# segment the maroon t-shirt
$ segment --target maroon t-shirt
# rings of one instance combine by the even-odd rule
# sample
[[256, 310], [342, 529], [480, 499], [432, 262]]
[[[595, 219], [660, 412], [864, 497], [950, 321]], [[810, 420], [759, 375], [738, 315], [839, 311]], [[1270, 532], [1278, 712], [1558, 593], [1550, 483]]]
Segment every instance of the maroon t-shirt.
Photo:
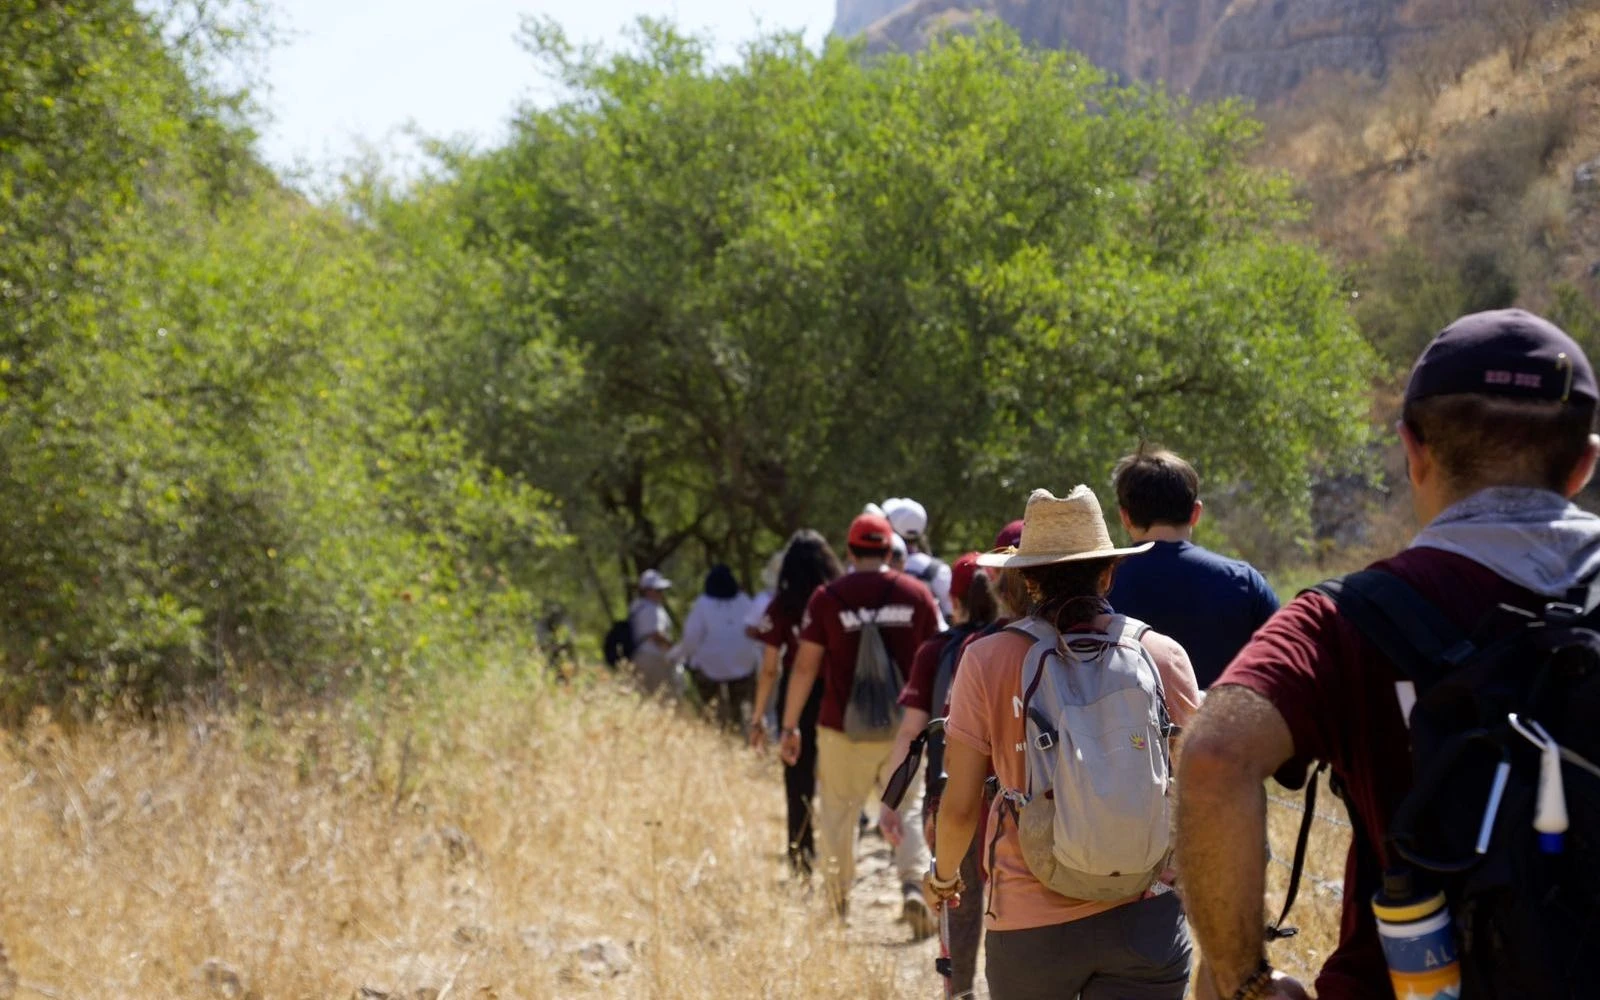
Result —
[[797, 651], [800, 622], [786, 614], [774, 603], [769, 605], [757, 626], [759, 641], [768, 646], [780, 649], [782, 654], [781, 665], [782, 675], [787, 678]]
[[937, 609], [930, 591], [916, 579], [894, 571], [881, 573], [853, 572], [816, 591], [810, 599], [799, 638], [820, 645], [825, 649], [818, 682], [824, 686], [819, 726], [840, 730], [853, 678], [863, 611], [878, 622], [883, 641], [902, 678], [907, 677], [919, 646], [937, 631]]
[[[1393, 996], [1370, 905], [1386, 862], [1384, 838], [1392, 817], [1413, 784], [1409, 741], [1396, 690], [1401, 674], [1320, 594], [1306, 594], [1287, 605], [1260, 630], [1221, 676], [1216, 686], [1241, 685], [1267, 698], [1284, 718], [1293, 737], [1297, 757], [1279, 772], [1279, 780], [1297, 788], [1310, 761], [1326, 761], [1344, 784], [1357, 832], [1346, 867], [1340, 945], [1325, 963], [1315, 986], [1319, 1000], [1390, 1000]], [[1536, 610], [1547, 602], [1466, 558], [1436, 549], [1414, 548], [1373, 566], [1403, 579], [1469, 635], [1502, 603]]]
[[927, 712], [931, 715], [937, 715], [932, 702], [939, 664], [945, 649], [951, 639], [947, 633], [941, 633], [925, 641], [917, 648], [909, 676], [898, 700], [900, 706]]

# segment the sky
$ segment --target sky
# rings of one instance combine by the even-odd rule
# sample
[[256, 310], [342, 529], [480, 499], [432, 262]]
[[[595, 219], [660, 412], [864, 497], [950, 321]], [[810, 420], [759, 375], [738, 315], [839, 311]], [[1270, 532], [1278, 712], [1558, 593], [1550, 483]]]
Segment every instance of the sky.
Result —
[[271, 119], [262, 129], [261, 150], [270, 164], [282, 169], [335, 167], [369, 145], [402, 157], [415, 148], [402, 130], [410, 123], [430, 137], [470, 137], [482, 148], [497, 142], [518, 102], [541, 99], [540, 81], [530, 58], [514, 41], [524, 14], [552, 16], [575, 42], [613, 43], [640, 15], [672, 19], [685, 29], [710, 33], [724, 58], [732, 58], [739, 44], [762, 31], [802, 29], [809, 44], [819, 45], [832, 22], [835, 0], [272, 0], [285, 39], [266, 61], [264, 103]]

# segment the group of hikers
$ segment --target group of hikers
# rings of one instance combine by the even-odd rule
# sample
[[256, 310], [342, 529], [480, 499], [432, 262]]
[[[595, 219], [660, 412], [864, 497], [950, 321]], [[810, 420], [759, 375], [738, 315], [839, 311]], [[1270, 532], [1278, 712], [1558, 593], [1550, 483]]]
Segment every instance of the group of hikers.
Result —
[[629, 617], [635, 670], [656, 690], [686, 661], [702, 699], [760, 749], [776, 741], [785, 773], [789, 864], [803, 877], [818, 869], [827, 901], [847, 918], [863, 810], [874, 812], [902, 884], [902, 917], [919, 938], [943, 928], [949, 996], [971, 996], [981, 948], [988, 993], [999, 1000], [1046, 998], [1306, 998], [1306, 987], [1273, 968], [1267, 944], [1294, 932], [1286, 924], [1306, 848], [1303, 829], [1284, 905], [1266, 919], [1267, 782], [1307, 789], [1308, 820], [1323, 771], [1347, 808], [1354, 833], [1344, 884], [1340, 938], [1313, 986], [1325, 998], [1594, 996], [1586, 949], [1600, 933], [1600, 519], [1573, 504], [1600, 457], [1595, 373], [1577, 342], [1548, 321], [1516, 309], [1463, 316], [1433, 339], [1412, 367], [1397, 428], [1420, 532], [1402, 553], [1302, 593], [1283, 607], [1260, 572], [1192, 542], [1204, 509], [1196, 469], [1174, 452], [1141, 446], [1111, 470], [1118, 517], [1130, 543], [1116, 545], [1093, 489], [1035, 490], [990, 548], [943, 563], [932, 554], [925, 508], [907, 497], [869, 505], [849, 526], [843, 563], [818, 531], [798, 530], [769, 568], [763, 595], [745, 598], [725, 567], [713, 570], [676, 646], [661, 602], [669, 581], [650, 570]]

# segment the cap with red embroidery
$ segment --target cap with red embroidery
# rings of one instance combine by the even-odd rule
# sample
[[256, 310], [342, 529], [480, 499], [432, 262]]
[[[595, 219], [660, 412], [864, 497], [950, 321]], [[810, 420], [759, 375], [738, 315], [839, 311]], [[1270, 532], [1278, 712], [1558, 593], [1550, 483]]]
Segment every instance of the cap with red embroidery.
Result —
[[864, 513], [855, 518], [850, 527], [848, 535], [848, 545], [855, 548], [871, 550], [887, 550], [891, 547], [894, 533], [887, 519], [882, 514]]
[[1595, 403], [1600, 398], [1593, 369], [1581, 348], [1569, 335], [1547, 320], [1518, 308], [1469, 314], [1453, 322], [1430, 343], [1413, 367], [1404, 397], [1407, 404], [1436, 396], [1475, 394], [1550, 401]]

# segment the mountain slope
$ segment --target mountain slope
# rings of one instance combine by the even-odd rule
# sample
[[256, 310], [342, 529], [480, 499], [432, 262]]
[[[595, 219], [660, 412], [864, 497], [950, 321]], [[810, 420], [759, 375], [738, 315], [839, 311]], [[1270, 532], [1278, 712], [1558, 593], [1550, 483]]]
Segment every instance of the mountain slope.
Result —
[[[1277, 101], [1320, 73], [1337, 72], [1382, 77], [1409, 52], [1439, 36], [1484, 3], [1497, 12], [1507, 5], [1493, 0], [1157, 0], [910, 0], [840, 0], [835, 32], [847, 35], [864, 29], [870, 50], [915, 50], [943, 31], [967, 30], [988, 17], [1012, 25], [1030, 44], [1081, 51], [1096, 63], [1132, 80], [1161, 81], [1174, 89], [1203, 98], [1238, 95], [1264, 102]], [[1505, 0], [1513, 6], [1532, 0]]]

